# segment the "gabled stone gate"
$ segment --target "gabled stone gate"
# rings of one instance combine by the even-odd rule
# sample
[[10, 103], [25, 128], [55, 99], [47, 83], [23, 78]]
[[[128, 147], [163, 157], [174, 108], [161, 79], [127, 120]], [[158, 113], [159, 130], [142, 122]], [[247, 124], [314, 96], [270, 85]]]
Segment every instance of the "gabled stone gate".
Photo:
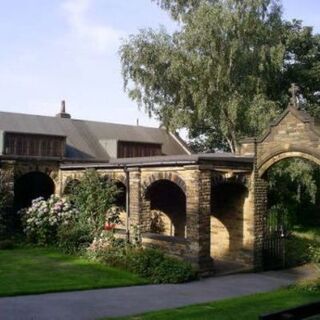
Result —
[[308, 113], [300, 109], [296, 102], [296, 98], [293, 97], [288, 107], [270, 126], [266, 133], [261, 137], [257, 139], [248, 139], [242, 142], [240, 150], [240, 154], [254, 157], [254, 184], [255, 222], [254, 226], [255, 232], [255, 265], [257, 269], [263, 268], [262, 253], [263, 240], [265, 236], [265, 228], [267, 209], [267, 186], [266, 173], [271, 166], [280, 161], [287, 158], [299, 158], [307, 160], [320, 165], [320, 121], [311, 117]]

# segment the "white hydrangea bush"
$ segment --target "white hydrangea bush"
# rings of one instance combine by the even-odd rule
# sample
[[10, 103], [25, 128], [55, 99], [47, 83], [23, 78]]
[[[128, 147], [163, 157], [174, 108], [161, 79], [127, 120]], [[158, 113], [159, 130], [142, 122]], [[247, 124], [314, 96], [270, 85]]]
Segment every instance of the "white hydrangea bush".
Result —
[[41, 197], [33, 200], [30, 207], [22, 210], [21, 215], [22, 213], [23, 229], [28, 239], [36, 243], [44, 245], [47, 244], [52, 244], [55, 240], [59, 226], [64, 225], [69, 225], [78, 215], [78, 210], [72, 206], [69, 200], [60, 197], [56, 195], [53, 195], [47, 200]]

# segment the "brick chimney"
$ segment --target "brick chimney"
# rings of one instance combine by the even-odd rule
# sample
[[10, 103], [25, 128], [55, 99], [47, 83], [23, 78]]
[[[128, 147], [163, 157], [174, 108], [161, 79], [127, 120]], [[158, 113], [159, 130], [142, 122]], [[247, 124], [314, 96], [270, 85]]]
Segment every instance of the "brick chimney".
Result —
[[71, 115], [67, 113], [66, 112], [66, 107], [65, 100], [62, 100], [61, 103], [61, 108], [60, 113], [56, 114], [56, 117], [62, 118], [71, 119]]

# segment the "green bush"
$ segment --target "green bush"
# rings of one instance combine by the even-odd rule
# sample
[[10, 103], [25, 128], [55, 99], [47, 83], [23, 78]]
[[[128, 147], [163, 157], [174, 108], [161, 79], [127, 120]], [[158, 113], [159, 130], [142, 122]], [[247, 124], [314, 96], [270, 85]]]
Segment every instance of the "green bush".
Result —
[[108, 235], [99, 239], [95, 239], [88, 251], [90, 257], [98, 259], [111, 266], [121, 268], [134, 273], [144, 278], [148, 279], [153, 283], [179, 283], [189, 281], [196, 278], [196, 272], [189, 263], [165, 255], [162, 251], [154, 249], [146, 249], [126, 243], [122, 240], [116, 239], [111, 235]]
[[64, 252], [68, 254], [82, 254], [88, 246], [92, 243], [93, 239], [90, 228], [86, 225], [83, 225], [75, 223], [74, 225], [68, 226], [63, 225], [59, 227], [57, 234], [57, 242], [60, 249]]
[[310, 246], [313, 242], [307, 239], [292, 235], [286, 241], [286, 265], [287, 267], [291, 267], [304, 264], [305, 263], [307, 263], [311, 261], [311, 259]]
[[290, 236], [286, 241], [286, 266], [291, 267], [311, 262], [320, 263], [320, 243], [316, 240], [307, 238], [304, 236], [302, 236], [297, 233]]
[[318, 243], [309, 245], [309, 249], [311, 260], [311, 261], [316, 263], [320, 263], [320, 244]]
[[300, 282], [291, 286], [294, 290], [301, 292], [320, 293], [320, 278], [319, 278], [315, 280], [309, 280], [302, 282]]
[[157, 266], [161, 264], [165, 258], [163, 253], [160, 251], [152, 249], [145, 249], [140, 248], [129, 250], [128, 257], [128, 268], [133, 272], [143, 277], [152, 279]]
[[7, 240], [0, 240], [0, 250], [6, 250], [13, 249], [15, 247], [15, 243], [14, 241], [10, 239], [5, 239]]
[[180, 260], [173, 258], [165, 256], [162, 262], [155, 268], [151, 278], [154, 283], [179, 283], [189, 281], [195, 279], [195, 273], [190, 264]]
[[118, 210], [113, 210], [113, 207], [116, 200], [116, 197], [119, 191], [116, 185], [110, 180], [102, 176], [95, 170], [87, 170], [79, 182], [74, 187], [69, 197], [71, 201], [79, 211], [79, 215], [78, 222], [81, 224], [87, 224], [91, 230], [92, 236], [98, 236], [103, 230], [106, 224], [109, 226], [113, 226], [120, 222]]
[[154, 283], [179, 283], [183, 282], [190, 281], [196, 278], [196, 273], [191, 264], [176, 258], [170, 257], [166, 255], [162, 252], [158, 250], [154, 249], [130, 249], [127, 262], [127, 266], [128, 270], [137, 274], [141, 276], [150, 279]]
[[7, 232], [7, 226], [6, 221], [4, 217], [3, 212], [0, 211], [0, 240], [5, 237], [5, 236]]
[[13, 215], [8, 211], [8, 206], [12, 200], [11, 183], [10, 174], [4, 170], [0, 170], [0, 240], [2, 239], [6, 239], [11, 230], [14, 223], [13, 219]]

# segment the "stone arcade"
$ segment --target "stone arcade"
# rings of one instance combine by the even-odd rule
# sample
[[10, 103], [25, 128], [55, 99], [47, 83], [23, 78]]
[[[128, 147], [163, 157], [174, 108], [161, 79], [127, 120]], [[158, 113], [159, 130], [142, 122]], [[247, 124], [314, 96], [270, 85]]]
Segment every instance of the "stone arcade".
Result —
[[[56, 117], [35, 116], [0, 112], [0, 152], [1, 170], [9, 175], [14, 196], [13, 206], [16, 210], [29, 204], [32, 198], [42, 195], [46, 197], [53, 193], [61, 194], [67, 193], [72, 183], [76, 183], [87, 168], [94, 168], [107, 177], [114, 180], [125, 193], [120, 201], [125, 211], [123, 228], [131, 238], [135, 228], [139, 226], [144, 246], [160, 247], [169, 253], [188, 260], [199, 267], [203, 273], [211, 272], [214, 267], [214, 260], [236, 262], [250, 269], [261, 269], [263, 265], [263, 250], [264, 226], [267, 204], [267, 190], [266, 171], [275, 163], [287, 157], [300, 157], [320, 164], [320, 123], [298, 108], [292, 101], [288, 107], [261, 138], [243, 141], [238, 154], [221, 153], [199, 154], [192, 154], [182, 140], [176, 135], [168, 132], [163, 128], [151, 128], [78, 120], [74, 120], [65, 111], [64, 102], [61, 111]], [[153, 223], [157, 218], [161, 223], [161, 228], [156, 229]]]

